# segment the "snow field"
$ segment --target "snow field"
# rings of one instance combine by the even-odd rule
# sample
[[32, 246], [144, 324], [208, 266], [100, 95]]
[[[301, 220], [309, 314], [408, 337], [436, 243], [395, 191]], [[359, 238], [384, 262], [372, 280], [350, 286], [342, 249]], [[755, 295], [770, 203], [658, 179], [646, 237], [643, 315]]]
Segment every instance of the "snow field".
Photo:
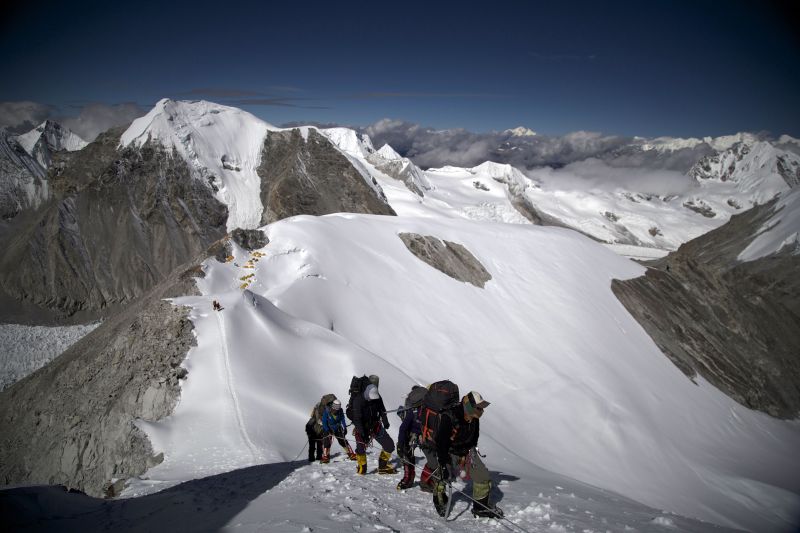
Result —
[[[447, 219], [332, 215], [324, 217], [294, 217], [265, 227], [271, 243], [248, 265], [255, 254], [236, 248], [233, 261], [222, 264], [213, 259], [204, 262], [205, 278], [197, 280], [202, 296], [175, 299], [176, 305], [190, 305], [199, 343], [185, 360], [189, 375], [174, 415], [156, 424], [141, 424], [151, 437], [155, 449], [165, 451], [165, 462], [147, 472], [149, 488], [132, 484], [128, 494], [140, 494], [159, 487], [252, 464], [293, 460], [306, 442], [302, 428], [315, 401], [330, 391], [343, 400], [352, 374], [380, 374], [381, 392], [388, 409], [400, 404], [413, 383], [425, 384], [449, 377], [465, 392], [478, 389], [492, 404], [483, 419], [481, 443], [494, 442], [516, 466], [507, 472], [523, 480], [539, 474], [534, 465], [622, 494], [652, 506], [734, 527], [757, 529], [790, 529], [800, 509], [797, 482], [800, 471], [795, 451], [800, 443], [800, 426], [745, 409], [703, 381], [691, 382], [665, 357], [610, 292], [610, 279], [639, 276], [644, 269], [570, 230]], [[410, 231], [459, 243], [476, 255], [493, 277], [483, 290], [452, 279], [414, 257], [396, 235]], [[494, 453], [486, 461], [491, 470], [502, 468]], [[212, 298], [226, 307], [220, 314], [211, 311]], [[252, 273], [244, 290], [240, 278]], [[389, 433], [396, 434], [396, 417]]]

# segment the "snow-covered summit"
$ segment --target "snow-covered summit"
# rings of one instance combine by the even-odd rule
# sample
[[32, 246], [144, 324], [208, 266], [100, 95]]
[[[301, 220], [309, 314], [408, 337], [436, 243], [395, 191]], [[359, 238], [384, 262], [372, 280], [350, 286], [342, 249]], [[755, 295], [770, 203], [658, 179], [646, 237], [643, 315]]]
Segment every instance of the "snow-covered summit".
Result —
[[32, 155], [32, 151], [36, 143], [43, 138], [53, 150], [59, 150], [74, 151], [79, 150], [89, 144], [76, 134], [67, 128], [52, 120], [46, 120], [32, 130], [24, 134], [19, 135], [17, 138], [20, 143], [27, 152]]
[[689, 170], [689, 175], [702, 183], [706, 181], [727, 182], [735, 185], [738, 193], [747, 195], [751, 203], [762, 203], [798, 184], [800, 180], [800, 156], [788, 151], [778, 149], [769, 142], [759, 141], [751, 144], [739, 143], [715, 155], [704, 157]]
[[518, 126], [518, 127], [505, 130], [503, 133], [515, 137], [529, 137], [536, 136], [538, 133], [526, 127], [522, 126]]
[[470, 169], [474, 174], [491, 178], [501, 182], [522, 182], [529, 179], [518, 169], [510, 164], [503, 164], [490, 161], [487, 161]]
[[646, 139], [636, 138], [643, 142], [640, 146], [642, 150], [655, 150], [661, 152], [669, 152], [684, 149], [692, 149], [697, 147], [702, 144], [705, 144], [717, 151], [727, 150], [738, 143], [754, 144], [759, 141], [759, 137], [754, 134], [743, 132], [737, 134], [717, 137], [690, 138], [660, 137], [652, 139]]
[[370, 137], [366, 134], [359, 133], [352, 129], [341, 127], [321, 129], [320, 131], [342, 151], [352, 156], [361, 157], [366, 157], [376, 151], [371, 141]]
[[50, 156], [51, 152], [64, 150], [69, 151], [76, 151], [85, 147], [88, 143], [66, 127], [52, 120], [46, 120], [29, 132], [19, 135], [16, 139], [28, 154], [35, 158], [44, 168], [48, 168], [51, 160]]
[[258, 227], [263, 209], [260, 198], [260, 179], [256, 172], [261, 160], [261, 153], [267, 132], [276, 128], [246, 111], [205, 101], [176, 101], [162, 98], [146, 116], [135, 120], [123, 134], [120, 143], [122, 147], [132, 145], [140, 147], [149, 141], [156, 142], [169, 149], [173, 149], [187, 162], [195, 177], [209, 183], [216, 191], [216, 197], [229, 208], [228, 229]]
[[389, 145], [385, 143], [376, 153], [384, 159], [389, 160], [398, 160], [403, 158]]

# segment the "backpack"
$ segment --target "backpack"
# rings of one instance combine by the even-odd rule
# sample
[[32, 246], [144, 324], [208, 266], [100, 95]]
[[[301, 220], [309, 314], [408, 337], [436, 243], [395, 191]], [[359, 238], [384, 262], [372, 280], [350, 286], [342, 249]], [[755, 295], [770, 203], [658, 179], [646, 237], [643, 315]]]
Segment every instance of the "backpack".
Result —
[[404, 418], [406, 411], [416, 409], [422, 406], [425, 396], [428, 391], [426, 388], [418, 385], [414, 385], [408, 395], [407, 395], [403, 406], [397, 409], [397, 413], [400, 418]]
[[337, 399], [334, 394], [325, 394], [317, 404], [313, 408], [310, 416], [314, 419], [316, 427], [317, 425], [319, 431], [321, 431], [322, 425], [322, 418], [326, 407], [330, 406], [333, 401]]
[[352, 409], [353, 398], [358, 395], [362, 394], [366, 388], [370, 383], [369, 379], [366, 375], [360, 376], [362, 377], [353, 376], [349, 389], [350, 398], [349, 399], [345, 411], [345, 415], [349, 420], [353, 420]]
[[443, 380], [430, 385], [425, 395], [418, 415], [421, 429], [419, 440], [421, 447], [435, 448], [438, 431], [442, 416], [450, 416], [449, 411], [460, 403], [460, 396], [458, 386], [449, 380]]

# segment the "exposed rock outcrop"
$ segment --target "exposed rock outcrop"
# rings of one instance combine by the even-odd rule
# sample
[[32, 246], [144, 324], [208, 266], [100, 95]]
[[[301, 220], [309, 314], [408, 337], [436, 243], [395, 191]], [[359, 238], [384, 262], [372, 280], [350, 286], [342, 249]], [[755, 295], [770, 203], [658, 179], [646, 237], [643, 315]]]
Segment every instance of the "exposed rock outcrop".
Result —
[[764, 222], [772, 215], [775, 201], [735, 216], [725, 225], [685, 244], [667, 257], [652, 263], [645, 276], [625, 281], [613, 281], [612, 289], [620, 300], [645, 329], [664, 353], [689, 377], [700, 375], [743, 405], [766, 412], [776, 417], [791, 418], [800, 415], [800, 277], [800, 256], [784, 252], [747, 262], [737, 262], [737, 256], [748, 245]]
[[462, 245], [448, 241], [443, 241], [435, 237], [409, 233], [401, 233], [399, 236], [411, 253], [427, 264], [456, 280], [472, 284], [482, 289], [486, 283], [493, 278], [474, 255]]
[[260, 165], [257, 172], [261, 179], [261, 199], [264, 207], [261, 224], [266, 224], [288, 217], [301, 214], [320, 215], [343, 212], [390, 215], [395, 215], [394, 209], [366, 183], [365, 179], [343, 154], [325, 137], [312, 128], [306, 140], [298, 129], [276, 132], [270, 131], [267, 135]]
[[238, 228], [231, 233], [231, 239], [244, 249], [250, 251], [260, 249], [266, 246], [269, 242], [269, 240], [264, 232], [260, 230], [247, 230]]
[[14, 218], [23, 210], [39, 205], [48, 194], [47, 183], [45, 179], [45, 169], [32, 157], [28, 154], [14, 136], [8, 134], [5, 129], [0, 128], [0, 220], [8, 220]]
[[[103, 135], [84, 149], [54, 160], [50, 175], [54, 197], [39, 209], [23, 213], [10, 224], [0, 242], [4, 250], [0, 266], [0, 287], [7, 296], [19, 302], [55, 312], [51, 320], [82, 312], [87, 319], [106, 314], [112, 309], [141, 295], [165, 278], [175, 268], [196, 255], [225, 234], [227, 211], [205, 184], [192, 178], [185, 161], [155, 144], [118, 150], [120, 129]], [[0, 321], [19, 321], [27, 318], [13, 315], [17, 307], [5, 305], [0, 312]]]
[[138, 475], [163, 459], [154, 455], [148, 437], [133, 424], [136, 419], [156, 420], [167, 415], [174, 409], [180, 392], [178, 381], [187, 374], [180, 365], [189, 349], [195, 342], [187, 309], [174, 306], [163, 298], [195, 293], [194, 276], [203, 273], [199, 269], [183, 267], [122, 312], [113, 316], [46, 366], [0, 393], [0, 482], [7, 484], [62, 484], [100, 497], [113, 489], [113, 480]]

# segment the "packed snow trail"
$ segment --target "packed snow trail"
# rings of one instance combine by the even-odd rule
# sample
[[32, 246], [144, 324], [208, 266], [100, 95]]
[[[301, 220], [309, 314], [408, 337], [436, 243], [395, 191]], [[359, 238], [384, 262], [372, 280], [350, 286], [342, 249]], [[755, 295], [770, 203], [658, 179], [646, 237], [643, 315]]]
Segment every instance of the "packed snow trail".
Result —
[[220, 333], [220, 343], [225, 365], [226, 379], [233, 410], [236, 418], [238, 429], [243, 441], [251, 452], [254, 463], [263, 460], [249, 436], [246, 428], [234, 382], [234, 378], [232, 372], [224, 319], [221, 310], [216, 312], [217, 319]]
[[[498, 484], [492, 495], [505, 512], [507, 520], [475, 519], [470, 512], [471, 502], [455, 490], [471, 495], [471, 484], [456, 480], [451, 514], [447, 522], [437, 515], [429, 493], [422, 493], [417, 484], [403, 492], [394, 488], [402, 475], [379, 475], [374, 472], [379, 450], [368, 450], [369, 474], [362, 476], [355, 475], [355, 463], [348, 460], [343, 452], [335, 452], [329, 465], [299, 461], [258, 465], [186, 482], [163, 491], [133, 499], [103, 500], [65, 491], [57, 487], [27, 487], [0, 492], [0, 507], [7, 511], [3, 518], [14, 529], [30, 531], [161, 531], [165, 530], [246, 532], [363, 531], [424, 533], [435, 531], [458, 533], [480, 531], [504, 532], [517, 531], [561, 533], [642, 532], [662, 533], [668, 531], [707, 533], [724, 533], [732, 530], [656, 510], [612, 493], [539, 469], [531, 471], [529, 463], [512, 458], [504, 466], [504, 471], [492, 470], [492, 477]], [[525, 478], [517, 476], [517, 468], [527, 473]]]

